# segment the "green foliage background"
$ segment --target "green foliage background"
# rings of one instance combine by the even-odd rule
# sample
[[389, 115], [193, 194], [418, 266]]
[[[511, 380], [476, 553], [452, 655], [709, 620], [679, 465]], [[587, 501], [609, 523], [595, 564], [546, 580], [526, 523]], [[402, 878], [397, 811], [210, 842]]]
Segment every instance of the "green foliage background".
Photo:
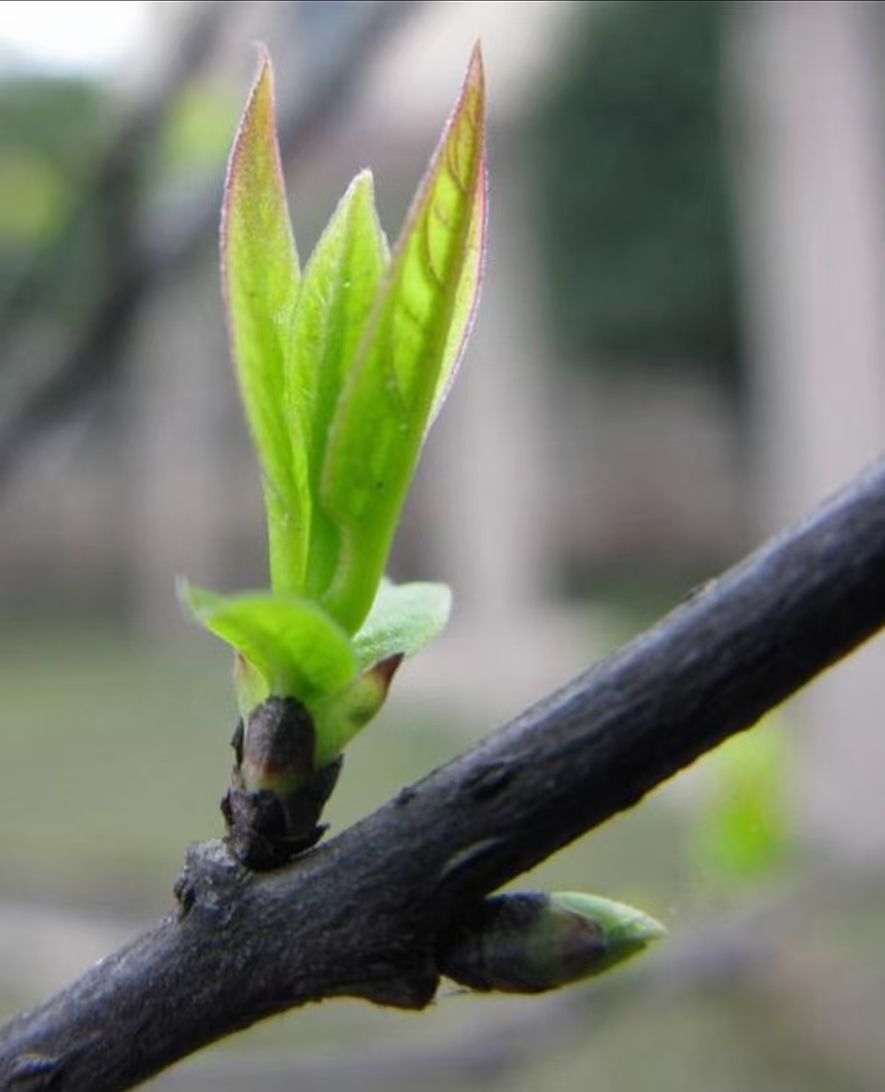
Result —
[[[42, 247], [50, 246], [86, 179], [106, 136], [110, 111], [107, 99], [97, 85], [75, 78], [9, 78], [0, 85], [0, 131], [3, 140], [0, 161], [0, 305]], [[102, 272], [107, 263], [107, 240], [102, 230], [107, 211], [90, 204], [80, 210], [76, 235], [68, 246], [56, 250], [48, 284], [40, 284], [42, 298], [52, 300], [52, 319], [76, 325], [104, 288]], [[17, 318], [22, 318], [22, 308], [29, 314], [39, 311], [33, 292], [16, 303]]]

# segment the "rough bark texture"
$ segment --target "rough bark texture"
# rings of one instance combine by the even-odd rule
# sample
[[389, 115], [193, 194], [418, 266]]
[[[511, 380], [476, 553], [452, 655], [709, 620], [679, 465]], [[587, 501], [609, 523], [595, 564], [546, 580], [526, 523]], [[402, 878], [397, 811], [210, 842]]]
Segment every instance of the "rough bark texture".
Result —
[[311, 1000], [346, 995], [407, 1008], [426, 1006], [437, 986], [438, 956], [463, 908], [616, 813], [635, 804], [649, 790], [785, 698], [885, 624], [885, 461], [870, 470], [803, 525], [781, 536], [697, 594], [640, 639], [578, 678], [454, 761], [429, 775], [340, 836], [277, 871], [254, 875], [235, 862], [220, 842], [192, 847], [178, 888], [179, 912], [101, 963], [64, 991], [0, 1030], [0, 1089], [110, 1090], [128, 1088], [200, 1046], [269, 1015]]

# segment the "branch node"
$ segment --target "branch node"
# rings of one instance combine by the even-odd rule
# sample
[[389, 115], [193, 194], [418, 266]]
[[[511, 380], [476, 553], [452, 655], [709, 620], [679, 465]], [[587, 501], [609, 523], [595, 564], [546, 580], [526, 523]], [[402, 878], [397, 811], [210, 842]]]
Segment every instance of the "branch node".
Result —
[[187, 848], [184, 870], [174, 885], [174, 893], [179, 905], [179, 919], [186, 917], [196, 908], [220, 925], [228, 923], [235, 907], [240, 904], [239, 894], [252, 882], [251, 873], [232, 856], [225, 843], [218, 839], [202, 843], [193, 843]]
[[398, 808], [406, 807], [409, 803], [417, 797], [418, 793], [417, 789], [413, 786], [405, 786], [399, 790], [393, 801], [394, 805]]

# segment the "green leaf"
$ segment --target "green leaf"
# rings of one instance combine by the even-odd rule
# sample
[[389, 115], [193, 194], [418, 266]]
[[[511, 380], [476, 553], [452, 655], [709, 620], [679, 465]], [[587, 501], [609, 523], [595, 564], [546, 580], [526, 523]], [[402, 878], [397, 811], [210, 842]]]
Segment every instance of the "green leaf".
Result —
[[284, 402], [286, 356], [299, 284], [299, 268], [287, 207], [276, 129], [272, 69], [266, 52], [262, 49], [259, 71], [244, 113], [230, 157], [221, 222], [222, 277], [231, 346], [246, 414], [261, 466], [268, 520], [271, 584], [281, 594], [297, 594], [302, 590], [307, 556], [310, 506], [306, 450], [301, 433], [290, 426]]
[[360, 668], [365, 668], [397, 653], [407, 656], [413, 655], [436, 636], [447, 623], [451, 608], [451, 592], [447, 585], [439, 583], [412, 583], [397, 585], [383, 581], [368, 616], [353, 642]]
[[[236, 649], [263, 677], [270, 693], [297, 698], [307, 704], [345, 688], [355, 676], [357, 667], [354, 651], [346, 634], [319, 606], [309, 601], [256, 592], [224, 596], [180, 582], [179, 596], [203, 626]], [[249, 684], [254, 690], [254, 679]]]
[[318, 504], [321, 471], [332, 418], [377, 294], [379, 283], [389, 263], [388, 247], [375, 210], [372, 174], [364, 170], [351, 182], [305, 268], [291, 334], [291, 348], [287, 371], [287, 408], [293, 432], [303, 436], [307, 449], [308, 472], [313, 501], [305, 593], [316, 599], [332, 580], [338, 553], [338, 533]]
[[359, 356], [334, 415], [322, 476], [321, 495], [324, 507], [340, 535], [340, 551], [334, 577], [321, 601], [349, 632], [355, 632], [368, 613], [385, 566], [395, 528], [434, 405], [439, 403], [456, 359], [469, 317], [463, 285], [470, 285], [469, 267], [478, 270], [476, 248], [478, 207], [484, 205], [485, 186], [484, 91], [482, 63], [478, 48], [474, 53], [460, 97], [417, 194], [368, 325]]
[[752, 733], [745, 733], [728, 740], [707, 761], [714, 784], [709, 800], [698, 816], [694, 845], [698, 871], [708, 883], [726, 886], [761, 880], [773, 876], [790, 861], [791, 833], [787, 805], [790, 761], [789, 738], [781, 731], [780, 714], [773, 712], [768, 714]]
[[455, 292], [453, 312], [430, 416], [427, 425], [427, 431], [436, 418], [454, 381], [473, 326], [478, 306], [487, 244], [488, 201], [487, 196], [487, 166], [484, 154], [481, 161], [481, 174], [467, 236], [465, 260]]

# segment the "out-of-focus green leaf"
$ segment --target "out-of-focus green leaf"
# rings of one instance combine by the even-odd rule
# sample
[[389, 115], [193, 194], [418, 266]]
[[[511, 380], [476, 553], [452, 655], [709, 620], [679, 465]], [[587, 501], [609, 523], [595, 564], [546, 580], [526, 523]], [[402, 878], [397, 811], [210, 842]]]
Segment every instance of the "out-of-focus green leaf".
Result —
[[292, 329], [290, 354], [286, 371], [287, 416], [291, 433], [302, 437], [307, 448], [308, 474], [313, 498], [305, 592], [316, 599], [332, 580], [338, 551], [338, 532], [318, 505], [321, 472], [331, 421], [377, 293], [378, 287], [389, 260], [388, 247], [375, 210], [372, 175], [366, 169], [355, 178], [339, 204], [305, 268]]
[[699, 866], [705, 877], [721, 882], [754, 881], [776, 872], [787, 861], [790, 839], [787, 806], [787, 741], [776, 725], [777, 714], [769, 714], [764, 729], [746, 733], [726, 742], [711, 758], [712, 795], [698, 818], [696, 849]]
[[173, 180], [180, 185], [192, 184], [210, 171], [215, 172], [227, 153], [231, 121], [237, 116], [238, 105], [233, 96], [233, 86], [214, 77], [210, 79], [199, 78], [193, 81], [179, 94], [161, 131], [152, 168], [157, 170], [161, 184], [168, 184]]
[[353, 642], [360, 667], [367, 667], [397, 652], [410, 657], [432, 640], [446, 625], [451, 609], [451, 592], [447, 585], [439, 583], [411, 583], [396, 585], [386, 581], [381, 584], [369, 614]]
[[262, 51], [260, 68], [233, 146], [228, 169], [221, 225], [222, 276], [228, 316], [230, 340], [245, 409], [262, 468], [268, 521], [271, 585], [280, 594], [298, 594], [302, 591], [308, 546], [310, 504], [306, 452], [301, 434], [293, 430], [284, 410], [285, 366], [299, 283], [298, 261], [289, 219], [276, 132], [272, 72], [268, 56]]
[[322, 479], [321, 500], [341, 539], [334, 579], [321, 601], [349, 632], [356, 632], [370, 608], [388, 556], [394, 530], [435, 401], [439, 401], [458, 351], [452, 348], [452, 337], [460, 347], [469, 314], [462, 285], [470, 285], [469, 269], [477, 269], [474, 222], [485, 195], [484, 83], [481, 56], [477, 48], [472, 58], [461, 95], [422, 183], [393, 256], [390, 272], [382, 285], [359, 354], [333, 418]]
[[58, 227], [66, 208], [68, 197], [65, 176], [55, 170], [49, 160], [29, 152], [14, 152], [7, 149], [0, 163], [0, 243], [4, 246], [33, 245], [49, 238]]
[[356, 658], [346, 632], [315, 603], [295, 598], [285, 598], [259, 592], [223, 596], [182, 583], [179, 588], [180, 596], [203, 626], [237, 650], [264, 677], [269, 693], [295, 697], [308, 705], [347, 686], [356, 674]]

